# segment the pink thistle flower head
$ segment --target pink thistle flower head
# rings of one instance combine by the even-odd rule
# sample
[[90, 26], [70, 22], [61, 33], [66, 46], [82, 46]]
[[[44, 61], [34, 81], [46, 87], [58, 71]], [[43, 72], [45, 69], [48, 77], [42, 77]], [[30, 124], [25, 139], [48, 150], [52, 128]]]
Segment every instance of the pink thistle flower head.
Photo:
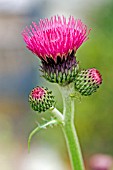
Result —
[[30, 24], [30, 28], [26, 27], [23, 31], [22, 33], [25, 43], [26, 41], [27, 48], [33, 52], [35, 54], [41, 59], [41, 70], [43, 74], [43, 77], [47, 79], [49, 81], [55, 83], [57, 83], [64, 86], [70, 83], [74, 80], [79, 69], [79, 65], [76, 59], [75, 55], [76, 51], [82, 44], [84, 42], [88, 39], [88, 37], [90, 30], [88, 30], [86, 25], [82, 23], [82, 21], [78, 19], [79, 20], [75, 20], [73, 16], [69, 17], [67, 21], [63, 15], [62, 17], [58, 16], [52, 16], [50, 20], [46, 18], [47, 19], [40, 20], [38, 24], [34, 23], [33, 21], [31, 26]]
[[82, 23], [82, 21], [78, 19], [79, 20], [75, 20], [73, 16], [70, 16], [68, 20], [63, 16], [62, 17], [58, 16], [52, 16], [50, 20], [46, 18], [47, 19], [40, 20], [38, 24], [37, 24], [34, 22], [33, 21], [31, 26], [30, 24], [30, 28], [27, 27], [23, 30], [22, 34], [25, 42], [26, 42], [27, 48], [33, 52], [35, 54], [42, 60], [48, 61], [47, 60], [47, 58], [52, 58], [56, 63], [57, 61], [57, 57], [59, 56], [62, 58], [66, 58], [72, 51], [76, 52], [76, 51], [82, 44], [84, 42], [88, 39], [89, 30], [88, 30], [86, 25]]
[[41, 87], [37, 86], [39, 87], [35, 87], [31, 92], [29, 96], [29, 101], [31, 106], [33, 110], [40, 112], [44, 112], [51, 107], [52, 107], [52, 106], [54, 103], [54, 96], [53, 96], [51, 91], [50, 91], [46, 88]]
[[90, 68], [92, 69], [82, 70], [80, 71], [77, 76], [75, 82], [75, 89], [79, 91], [81, 94], [86, 96], [90, 95], [95, 92], [96, 92], [97, 88], [99, 88], [99, 87], [102, 83], [102, 77], [98, 70], [94, 69], [96, 68]]

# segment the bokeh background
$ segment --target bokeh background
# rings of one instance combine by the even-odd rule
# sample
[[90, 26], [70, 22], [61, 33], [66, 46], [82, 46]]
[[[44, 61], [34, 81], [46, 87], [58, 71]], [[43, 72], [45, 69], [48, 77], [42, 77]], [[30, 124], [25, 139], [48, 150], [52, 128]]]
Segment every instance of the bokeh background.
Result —
[[0, 170], [71, 170], [64, 139], [60, 128], [58, 127], [42, 131], [33, 138], [31, 145], [31, 151], [28, 155], [27, 146], [27, 139], [30, 132], [36, 126], [36, 122], [40, 119], [30, 108], [28, 102], [28, 95], [32, 88], [38, 85], [46, 86], [52, 89], [53, 92], [56, 96], [57, 103], [56, 104], [57, 108], [62, 111], [62, 103], [61, 96], [56, 85], [47, 83], [40, 77], [39, 68], [40, 62], [37, 57], [27, 50], [23, 41], [21, 34], [24, 27], [34, 21], [38, 22], [40, 18], [50, 17], [51, 15], [60, 14], [67, 16], [73, 15], [76, 18], [81, 18], [83, 22], [87, 24], [89, 28], [93, 28], [90, 34], [90, 39], [85, 43], [80, 48], [77, 52], [77, 57], [80, 62], [81, 67], [86, 68], [90, 68], [94, 67], [100, 70], [103, 77], [103, 83], [98, 92], [89, 97], [84, 97], [80, 100], [82, 101], [76, 100], [76, 109], [75, 122], [82, 149], [83, 154], [87, 169], [89, 169], [89, 161], [91, 156], [99, 153], [113, 156], [113, 1], [111, 0], [68, 0], [23, 0], [0, 0]]

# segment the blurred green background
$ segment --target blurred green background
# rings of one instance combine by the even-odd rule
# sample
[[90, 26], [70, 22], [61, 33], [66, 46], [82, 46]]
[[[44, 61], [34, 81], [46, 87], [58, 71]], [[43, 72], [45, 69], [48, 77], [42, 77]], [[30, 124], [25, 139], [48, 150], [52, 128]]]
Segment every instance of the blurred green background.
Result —
[[22, 0], [18, 3], [14, 0], [0, 0], [0, 80], [0, 165], [2, 170], [40, 170], [44, 169], [49, 170], [69, 170], [70, 168], [67, 152], [63, 135], [59, 127], [42, 131], [33, 138], [31, 145], [31, 153], [28, 155], [27, 148], [27, 139], [30, 132], [36, 125], [36, 121], [40, 121], [41, 116], [37, 116], [30, 108], [28, 102], [28, 95], [32, 88], [38, 85], [47, 86], [52, 90], [56, 97], [56, 105], [58, 109], [62, 111], [62, 99], [56, 85], [47, 83], [40, 78], [39, 67], [40, 61], [30, 52], [26, 49], [21, 34], [24, 27], [34, 21], [38, 22], [39, 18], [44, 18], [56, 14], [63, 14], [66, 16], [72, 15], [76, 18], [80, 18], [90, 28], [92, 28], [88, 41], [78, 49], [76, 56], [79, 61], [82, 68], [90, 68], [95, 67], [101, 72], [103, 79], [103, 84], [96, 93], [89, 97], [82, 97], [81, 101], [77, 100], [75, 102], [75, 122], [82, 149], [83, 154], [87, 164], [91, 155], [98, 153], [102, 153], [110, 155], [113, 155], [113, 65], [113, 11], [113, 1], [111, 0], [106, 1], [98, 0], [93, 1], [88, 0], [82, 1], [84, 0], [59, 1], [61, 0], [55, 1], [50, 0], [36, 1]]

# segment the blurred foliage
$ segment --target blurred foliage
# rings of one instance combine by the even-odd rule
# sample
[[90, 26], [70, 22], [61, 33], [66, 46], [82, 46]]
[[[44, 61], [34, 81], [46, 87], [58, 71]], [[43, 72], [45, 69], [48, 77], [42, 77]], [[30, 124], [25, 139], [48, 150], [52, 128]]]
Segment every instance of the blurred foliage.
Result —
[[80, 62], [81, 67], [84, 68], [90, 68], [95, 67], [101, 72], [103, 79], [103, 83], [99, 89], [96, 93], [89, 97], [83, 97], [81, 103], [76, 102], [76, 110], [77, 114], [75, 122], [77, 126], [78, 130], [78, 134], [80, 135], [80, 139], [84, 152], [87, 154], [98, 152], [110, 153], [113, 154], [113, 132], [112, 134], [113, 128], [113, 73], [113, 36], [113, 1], [111, 1], [106, 4], [93, 11], [91, 15], [89, 16], [88, 17], [90, 22], [88, 25], [92, 27], [92, 28], [91, 32], [89, 36], [89, 40], [78, 50], [77, 57]]

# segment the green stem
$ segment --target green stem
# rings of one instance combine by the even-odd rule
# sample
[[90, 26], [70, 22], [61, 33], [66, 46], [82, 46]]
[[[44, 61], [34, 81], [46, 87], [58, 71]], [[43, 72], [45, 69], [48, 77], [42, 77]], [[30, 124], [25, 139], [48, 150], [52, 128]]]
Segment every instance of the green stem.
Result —
[[64, 126], [62, 126], [62, 127], [64, 134], [68, 150], [71, 163], [73, 170], [84, 170], [84, 166], [82, 156], [80, 147], [77, 135], [76, 130], [74, 126], [74, 101], [75, 100], [71, 99], [70, 94], [72, 90], [72, 87], [70, 91], [70, 87], [62, 87], [61, 91], [63, 99], [64, 109], [63, 116], [64, 114]]
[[51, 126], [59, 123], [58, 122], [57, 120], [50, 120], [50, 121], [42, 125], [38, 125], [38, 127], [37, 127], [33, 130], [32, 131], [29, 136], [28, 141], [28, 152], [30, 152], [30, 143], [32, 138], [35, 134], [41, 130], [46, 128], [47, 126]]
[[59, 121], [62, 123], [63, 123], [63, 120], [64, 118], [62, 114], [59, 110], [52, 106], [50, 109], [52, 114], [55, 116], [56, 116], [56, 117], [58, 120]]

